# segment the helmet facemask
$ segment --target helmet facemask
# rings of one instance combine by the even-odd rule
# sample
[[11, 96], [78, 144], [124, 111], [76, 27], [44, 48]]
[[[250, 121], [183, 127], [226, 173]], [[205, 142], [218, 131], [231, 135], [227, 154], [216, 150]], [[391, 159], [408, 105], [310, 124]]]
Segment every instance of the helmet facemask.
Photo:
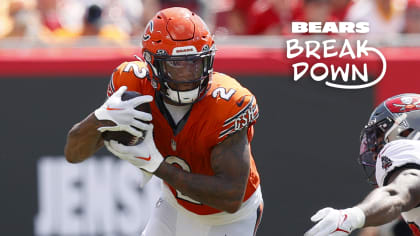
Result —
[[361, 138], [360, 136], [361, 142], [359, 156], [358, 161], [362, 166], [366, 175], [368, 182], [372, 184], [376, 184], [375, 175], [376, 159], [378, 154], [382, 148], [385, 144], [384, 137], [384, 132], [374, 124], [375, 125], [367, 125], [362, 131]]
[[207, 89], [213, 66], [214, 50], [208, 51], [197, 54], [169, 56], [170, 55], [159, 55], [153, 54], [153, 63], [151, 63], [146, 59], [153, 70], [154, 74], [157, 78], [160, 85], [159, 92], [165, 97], [176, 104], [181, 105], [194, 103], [199, 100]]

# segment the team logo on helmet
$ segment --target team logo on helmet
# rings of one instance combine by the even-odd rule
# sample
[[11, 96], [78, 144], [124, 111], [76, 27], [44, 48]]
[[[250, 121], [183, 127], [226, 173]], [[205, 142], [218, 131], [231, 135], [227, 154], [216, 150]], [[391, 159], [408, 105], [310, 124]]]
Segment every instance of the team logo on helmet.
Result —
[[143, 37], [143, 41], [146, 41], [150, 39], [151, 37], [151, 35], [150, 34], [146, 34], [146, 33], [149, 29], [150, 33], [152, 33], [154, 29], [154, 24], [152, 19], [151, 22], [150, 20], [145, 30]]
[[154, 31], [154, 25], [153, 20], [150, 20], [148, 26], [151, 33]]
[[150, 39], [152, 37], [150, 35], [146, 34], [143, 35], [143, 40], [146, 41]]
[[381, 159], [382, 163], [382, 167], [385, 171], [386, 170], [391, 166], [392, 166], [392, 161], [386, 156], [382, 156]]
[[398, 97], [390, 100], [386, 102], [386, 105], [389, 110], [394, 113], [400, 113], [409, 112], [415, 110], [420, 110], [420, 97], [409, 96], [405, 96], [403, 97]]

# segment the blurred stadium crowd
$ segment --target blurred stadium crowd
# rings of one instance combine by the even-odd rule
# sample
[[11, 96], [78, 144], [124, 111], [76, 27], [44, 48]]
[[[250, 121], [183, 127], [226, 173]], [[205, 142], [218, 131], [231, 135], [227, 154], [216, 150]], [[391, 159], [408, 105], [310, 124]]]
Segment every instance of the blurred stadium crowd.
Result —
[[132, 37], [139, 37], [148, 21], [159, 9], [174, 6], [181, 6], [186, 7], [196, 12], [203, 17], [216, 35], [290, 35], [290, 21], [352, 21], [356, 22], [363, 21], [370, 21], [370, 34], [379, 34], [420, 33], [420, 0], [216, 0], [212, 1], [200, 0], [0, 0], [0, 39], [13, 38], [27, 38], [47, 42], [66, 43], [76, 41], [87, 36], [114, 43], [123, 43]]

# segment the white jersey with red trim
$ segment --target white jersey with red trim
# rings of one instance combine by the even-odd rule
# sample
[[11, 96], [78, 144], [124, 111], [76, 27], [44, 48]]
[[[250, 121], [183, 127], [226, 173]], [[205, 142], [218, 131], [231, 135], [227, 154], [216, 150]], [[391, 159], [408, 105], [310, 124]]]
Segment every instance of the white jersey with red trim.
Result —
[[[416, 140], [408, 140], [404, 139], [402, 140], [396, 140], [386, 144], [379, 154], [376, 164], [376, 179], [379, 186], [384, 187], [387, 176], [398, 167], [402, 167], [408, 165], [418, 165], [420, 168], [420, 141]], [[402, 212], [402, 216], [408, 224], [412, 230], [415, 236], [420, 236], [419, 225], [420, 227], [420, 207], [416, 207], [406, 212]]]

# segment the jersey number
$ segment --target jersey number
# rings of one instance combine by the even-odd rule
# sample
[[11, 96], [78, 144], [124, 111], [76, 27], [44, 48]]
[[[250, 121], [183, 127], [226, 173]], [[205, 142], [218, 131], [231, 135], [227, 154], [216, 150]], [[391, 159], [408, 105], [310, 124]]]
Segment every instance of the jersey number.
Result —
[[[184, 171], [189, 172], [191, 172], [191, 170], [188, 164], [182, 159], [178, 157], [174, 156], [170, 156], [166, 158], [165, 161], [166, 162], [172, 165], [172, 164], [176, 164], [181, 167]], [[192, 203], [201, 205], [203, 203], [194, 200], [187, 196], [181, 193], [180, 191], [176, 190], [177, 195], [175, 196], [178, 198]]]
[[229, 89], [228, 93], [227, 91], [226, 93], [226, 89], [222, 87], [219, 87], [215, 89], [212, 94], [213, 98], [217, 98], [219, 96], [223, 99], [227, 101], [229, 101], [232, 96], [236, 91], [235, 89]]
[[123, 71], [126, 72], [130, 72], [131, 69], [133, 69], [134, 74], [137, 78], [142, 79], [143, 79], [147, 76], [147, 72], [146, 68], [142, 67], [140, 70], [139, 67], [136, 63], [132, 63], [132, 62], [126, 65]]

